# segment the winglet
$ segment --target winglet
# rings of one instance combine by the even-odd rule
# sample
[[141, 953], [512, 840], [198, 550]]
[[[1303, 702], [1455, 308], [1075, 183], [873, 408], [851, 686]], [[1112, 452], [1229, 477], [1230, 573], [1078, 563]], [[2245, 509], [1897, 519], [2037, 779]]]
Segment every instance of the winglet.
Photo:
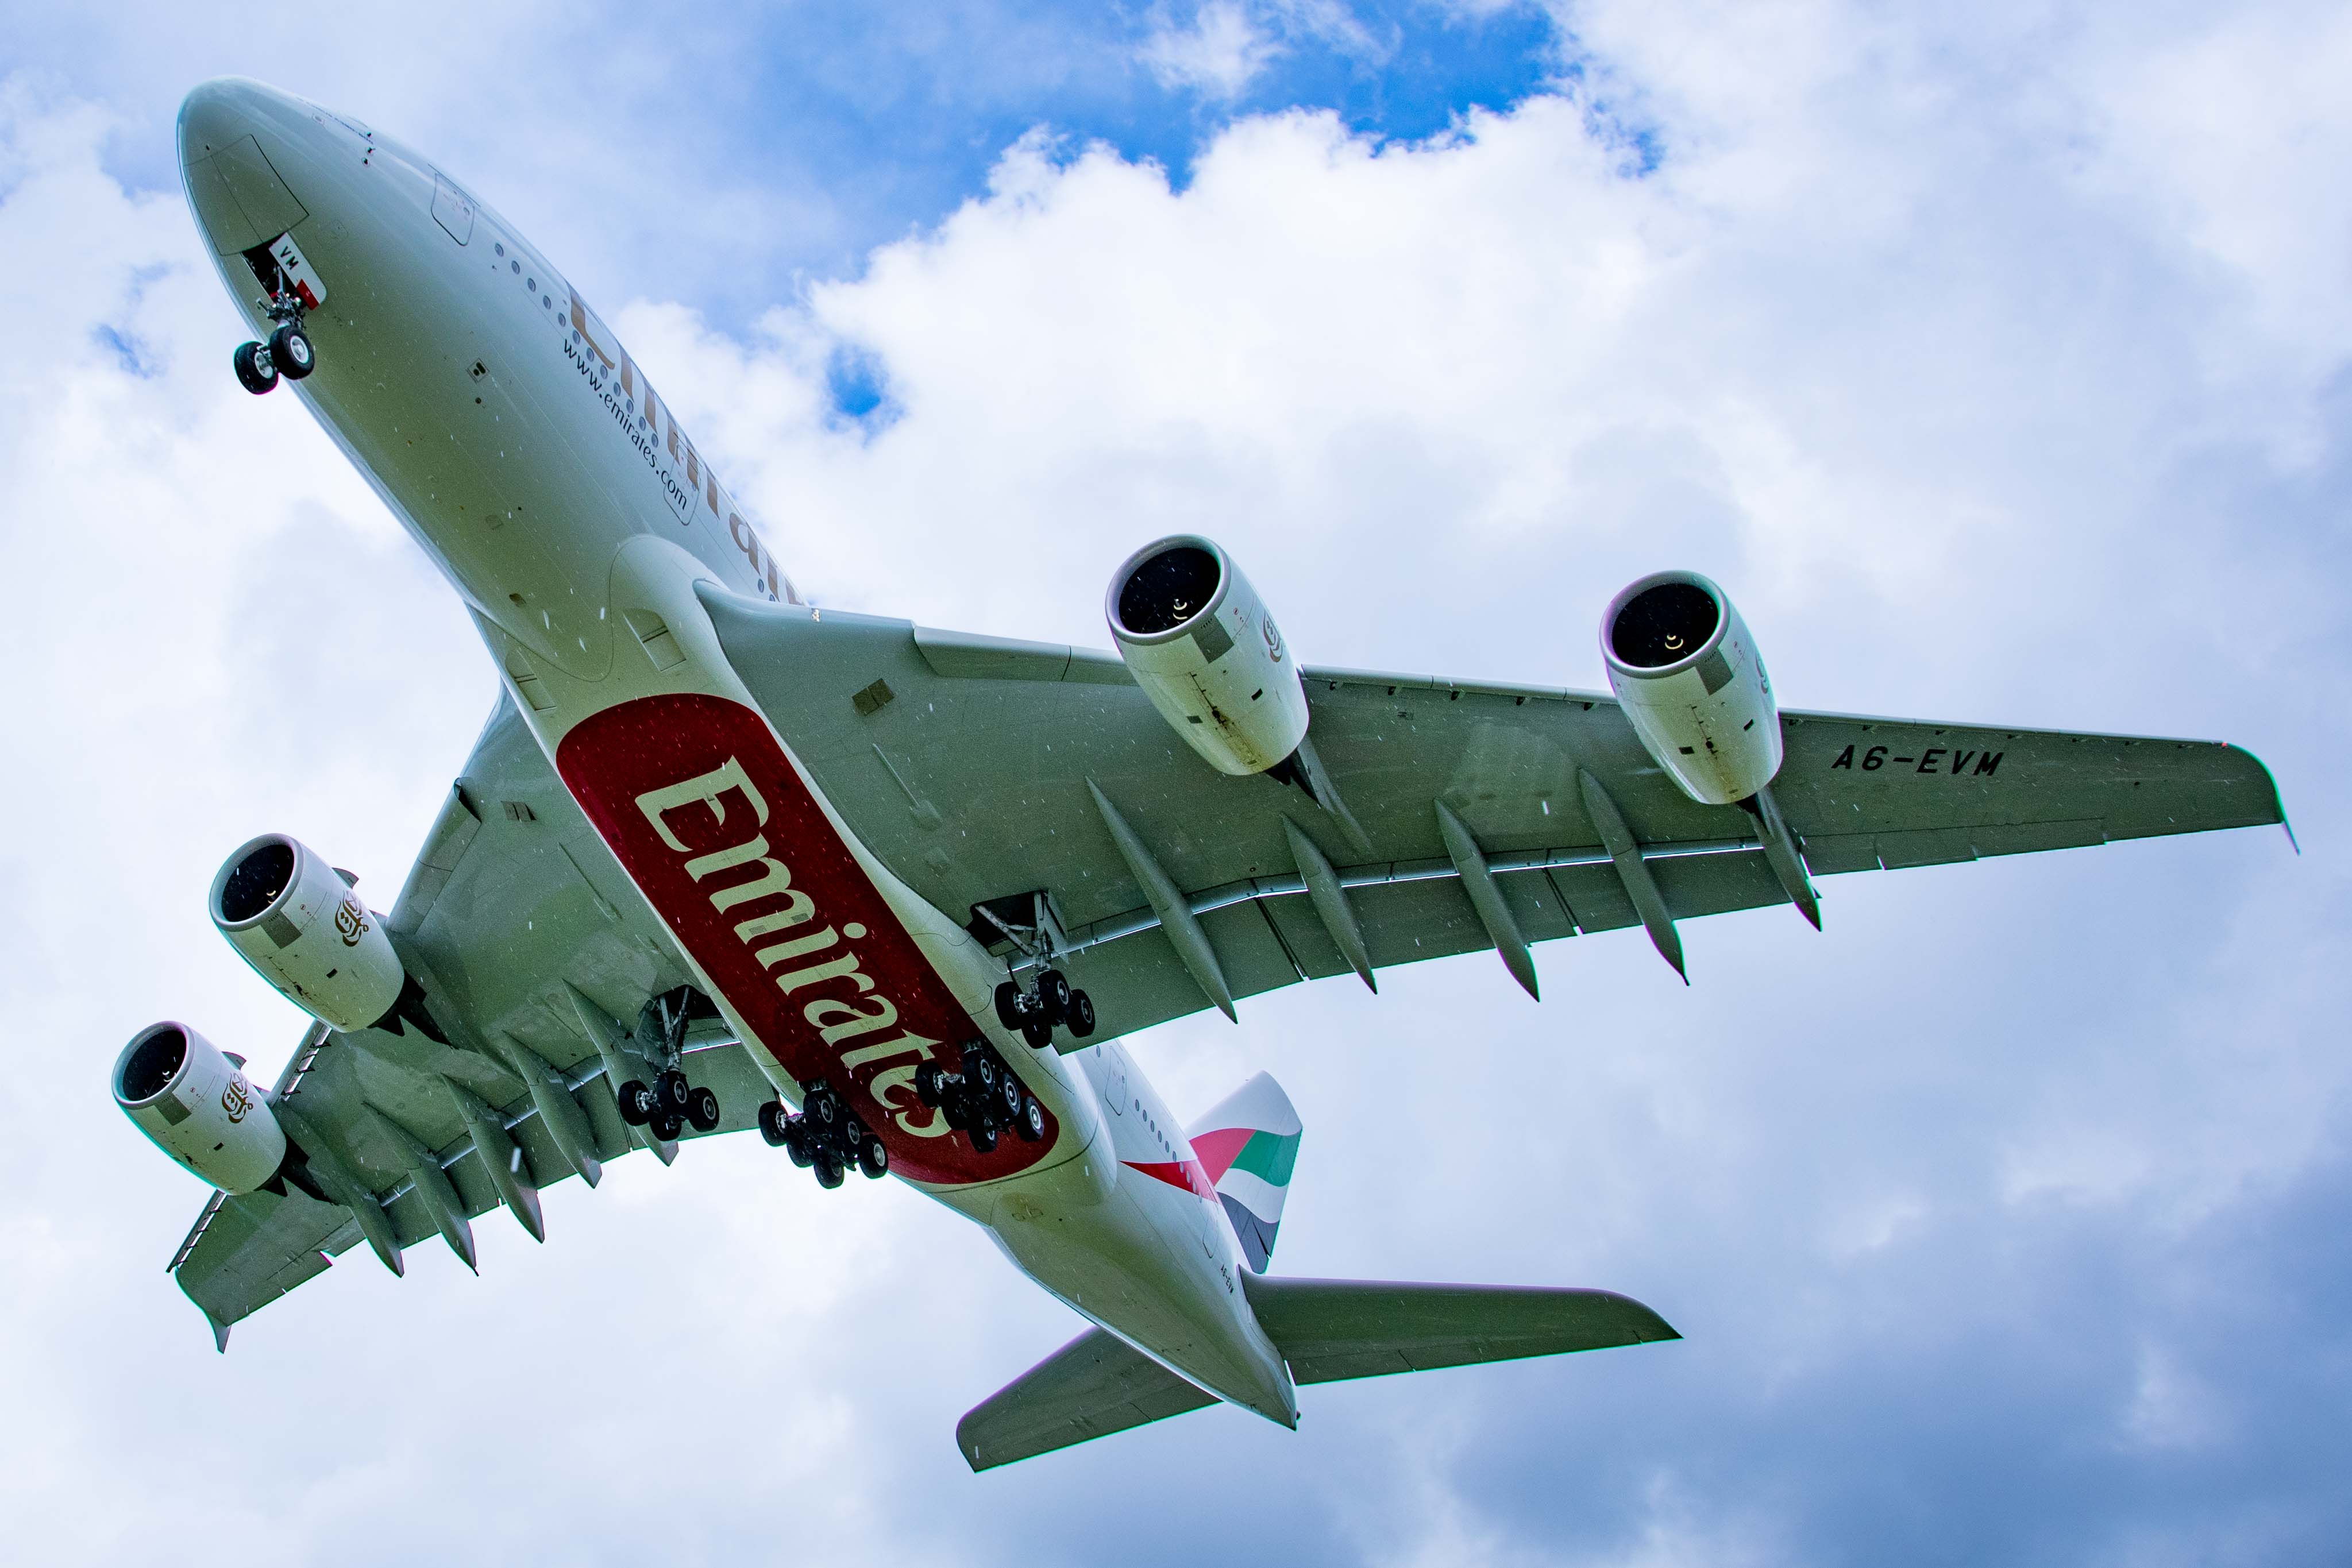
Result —
[[2261, 770], [2264, 782], [2269, 785], [2273, 807], [2277, 813], [2277, 820], [2284, 831], [2294, 853], [2300, 858], [2300, 845], [2284, 806], [2284, 798], [2267, 764], [2258, 756], [2243, 747], [2222, 742], [2226, 749], [2239, 753]]

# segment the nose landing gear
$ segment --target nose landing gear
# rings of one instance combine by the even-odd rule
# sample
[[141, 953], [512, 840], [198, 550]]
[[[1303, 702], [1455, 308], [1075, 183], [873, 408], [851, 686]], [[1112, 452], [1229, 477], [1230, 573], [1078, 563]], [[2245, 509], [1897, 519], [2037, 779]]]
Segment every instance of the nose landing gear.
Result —
[[[247, 341], [234, 351], [233, 366], [240, 384], [257, 396], [274, 389], [280, 378], [296, 382], [307, 378], [316, 367], [316, 353], [304, 324], [307, 306], [298, 277], [289, 276], [281, 260], [266, 246], [246, 253], [246, 259], [268, 292], [258, 303], [275, 326], [265, 341]], [[299, 252], [289, 252], [298, 259], [298, 269], [308, 266], [299, 262]]]
[[1073, 989], [1060, 971], [1049, 967], [1039, 971], [1035, 989], [1024, 992], [1016, 981], [1007, 980], [998, 987], [993, 999], [999, 1021], [1008, 1029], [1019, 1031], [1033, 1048], [1050, 1048], [1055, 1026], [1067, 1027], [1074, 1037], [1084, 1040], [1093, 1034], [1096, 1021], [1092, 1002], [1085, 991]]
[[273, 318], [283, 318], [266, 342], [249, 341], [238, 347], [233, 356], [233, 365], [239, 382], [250, 392], [258, 395], [273, 390], [280, 378], [296, 381], [307, 378], [316, 367], [315, 350], [301, 324], [299, 305], [285, 306], [273, 302], [270, 308]]
[[797, 1166], [814, 1169], [821, 1187], [837, 1189], [853, 1166], [870, 1179], [878, 1179], [889, 1171], [887, 1145], [864, 1124], [829, 1083], [819, 1082], [809, 1090], [799, 1114], [792, 1113], [779, 1099], [761, 1104], [757, 1120], [764, 1142], [783, 1149]]

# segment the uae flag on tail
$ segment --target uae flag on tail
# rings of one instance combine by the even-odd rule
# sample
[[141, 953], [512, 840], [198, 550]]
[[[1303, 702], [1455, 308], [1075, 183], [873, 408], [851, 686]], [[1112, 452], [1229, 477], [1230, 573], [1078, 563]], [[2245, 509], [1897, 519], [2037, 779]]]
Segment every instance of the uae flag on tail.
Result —
[[1265, 1272], [1274, 1247], [1302, 1134], [1302, 1124], [1283, 1090], [1271, 1076], [1261, 1071], [1194, 1122], [1187, 1133], [1194, 1153], [1216, 1189], [1252, 1270]]

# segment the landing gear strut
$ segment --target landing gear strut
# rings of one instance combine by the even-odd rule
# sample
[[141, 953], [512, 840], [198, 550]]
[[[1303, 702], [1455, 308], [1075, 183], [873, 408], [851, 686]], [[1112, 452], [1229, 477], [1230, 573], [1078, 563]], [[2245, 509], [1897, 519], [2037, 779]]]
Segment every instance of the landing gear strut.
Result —
[[682, 1070], [685, 1031], [691, 1017], [694, 994], [688, 987], [649, 999], [640, 1016], [637, 1039], [655, 1038], [648, 1053], [661, 1065], [651, 1086], [633, 1078], [615, 1090], [620, 1112], [625, 1122], [647, 1127], [663, 1142], [676, 1141], [688, 1123], [704, 1134], [717, 1129], [721, 1119], [721, 1108], [713, 1090], [693, 1085]]
[[1066, 1027], [1074, 1037], [1084, 1040], [1093, 1033], [1096, 1021], [1092, 1002], [1085, 991], [1073, 989], [1059, 970], [1048, 967], [1039, 972], [1034, 989], [1024, 992], [1015, 980], [1006, 980], [997, 988], [994, 998], [996, 1015], [1006, 1029], [1019, 1031], [1034, 1049], [1050, 1048], [1055, 1026]]
[[1018, 979], [1009, 979], [995, 988], [994, 1006], [1001, 1025], [1020, 1033], [1034, 1049], [1050, 1049], [1055, 1027], [1066, 1027], [1074, 1037], [1083, 1040], [1092, 1035], [1097, 1021], [1093, 1006], [1086, 992], [1073, 989], [1053, 962], [1068, 946], [1048, 894], [1040, 891], [973, 904], [971, 931], [994, 951], [1002, 951], [999, 939], [1038, 967], [1034, 989], [1024, 991]]
[[757, 1117], [761, 1136], [771, 1145], [783, 1148], [795, 1166], [814, 1170], [819, 1185], [828, 1189], [839, 1188], [853, 1166], [870, 1179], [878, 1179], [889, 1171], [887, 1145], [855, 1114], [832, 1085], [821, 1082], [808, 1089], [800, 1114], [792, 1113], [779, 1099], [761, 1104]]
[[1044, 1109], [986, 1041], [976, 1040], [965, 1042], [961, 1053], [961, 1071], [950, 1073], [934, 1061], [917, 1067], [913, 1085], [919, 1099], [926, 1105], [942, 1111], [950, 1127], [966, 1134], [978, 1153], [992, 1152], [1001, 1133], [1009, 1132], [1027, 1142], [1038, 1142], [1045, 1134]]

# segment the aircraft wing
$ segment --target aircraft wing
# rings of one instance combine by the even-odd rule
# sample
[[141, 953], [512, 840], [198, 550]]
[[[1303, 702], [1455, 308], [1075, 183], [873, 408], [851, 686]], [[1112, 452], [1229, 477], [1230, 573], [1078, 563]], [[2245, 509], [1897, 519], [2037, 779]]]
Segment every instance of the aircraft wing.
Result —
[[[1295, 783], [1213, 772], [1172, 732], [1114, 653], [935, 631], [898, 621], [747, 601], [712, 590], [704, 596], [730, 661], [853, 829], [916, 890], [1007, 953], [1013, 947], [980, 908], [1018, 909], [1024, 894], [1047, 893], [1071, 981], [1092, 996], [1102, 1035], [1129, 1031], [1299, 980], [1350, 972], [1349, 924], [1369, 969], [1504, 945], [1478, 903], [1493, 894], [1525, 943], [1643, 925], [1680, 959], [1673, 920], [1790, 902], [1745, 810], [1696, 804], [1654, 763], [1612, 697], [1589, 691], [1306, 668], [1314, 745], [1338, 813]], [[2273, 780], [2252, 755], [2223, 744], [1792, 712], [1782, 715], [1787, 758], [1772, 791], [1814, 874], [1919, 865], [2284, 821]], [[1301, 835], [1341, 889], [1336, 919], [1309, 888]], [[1467, 833], [1473, 865], [1448, 841], [1440, 807]], [[1612, 847], [1597, 817], [1612, 810], [1631, 841]]]
[[[1611, 698], [1587, 692], [1307, 669], [1313, 741], [1343, 818], [1293, 784], [1213, 773], [1170, 730], [1114, 654], [933, 631], [898, 621], [753, 602], [712, 592], [707, 600], [729, 658], [856, 833], [917, 891], [1010, 953], [980, 906], [1015, 911], [1045, 893], [1072, 982], [1089, 991], [1104, 1039], [1303, 979], [1350, 972], [1341, 937], [1305, 884], [1299, 839], [1328, 866], [1369, 969], [1497, 946], [1439, 817], [1441, 802], [1472, 839], [1485, 881], [1525, 943], [1675, 919], [1787, 902], [1745, 811], [1694, 804], [1651, 761]], [[386, 1260], [446, 1228], [418, 1186], [418, 1157], [430, 1158], [467, 1218], [504, 1204], [537, 1233], [536, 1190], [651, 1142], [620, 1121], [610, 1071], [643, 1065], [633, 1027], [645, 1002], [690, 977], [503, 697], [460, 774], [384, 925], [452, 1037], [311, 1030], [289, 1062], [273, 1100], [323, 1148], [358, 1207], [263, 1192], [210, 1203], [170, 1266], [218, 1334], [364, 1240]], [[1777, 797], [1813, 873], [1908, 866], [2283, 820], [2274, 789], [2256, 758], [2225, 745], [1790, 713]], [[769, 1087], [715, 1018], [688, 1030], [687, 1071], [719, 1095], [727, 1132], [748, 1125]], [[453, 1085], [499, 1124], [512, 1182], [485, 1165]], [[1614, 858], [1593, 816], [1597, 788], [1636, 842]], [[556, 1078], [573, 1113], [530, 1092], [532, 1059]], [[608, 1056], [582, 1018], [575, 990], [614, 1028]], [[583, 1170], [542, 1113], [570, 1121]]]
[[[473, 1096], [507, 1138], [509, 1175], [535, 1229], [543, 1229], [536, 1189], [580, 1173], [521, 1075], [534, 1058], [560, 1081], [592, 1170], [654, 1141], [621, 1121], [604, 1055], [589, 1033], [567, 984], [618, 1027], [617, 1060], [631, 1072], [643, 1064], [634, 1030], [645, 1000], [689, 981], [656, 924], [548, 766], [511, 705], [502, 698], [466, 764], [385, 925], [410, 970], [423, 978], [451, 1043], [371, 1029], [346, 1034], [316, 1024], [303, 1038], [278, 1082], [272, 1101], [349, 1180], [343, 1193], [383, 1218], [370, 1238], [355, 1207], [320, 1202], [299, 1190], [214, 1197], [168, 1266], [185, 1293], [204, 1311], [224, 1349], [229, 1325], [324, 1270], [336, 1256], [366, 1240], [396, 1267], [400, 1249], [444, 1232], [415, 1174], [419, 1153], [433, 1161], [468, 1220], [505, 1203], [501, 1183], [478, 1153], [451, 1083]], [[689, 1023], [684, 1066], [691, 1081], [717, 1092], [723, 1116], [714, 1134], [747, 1128], [772, 1089], [719, 1019]]]

